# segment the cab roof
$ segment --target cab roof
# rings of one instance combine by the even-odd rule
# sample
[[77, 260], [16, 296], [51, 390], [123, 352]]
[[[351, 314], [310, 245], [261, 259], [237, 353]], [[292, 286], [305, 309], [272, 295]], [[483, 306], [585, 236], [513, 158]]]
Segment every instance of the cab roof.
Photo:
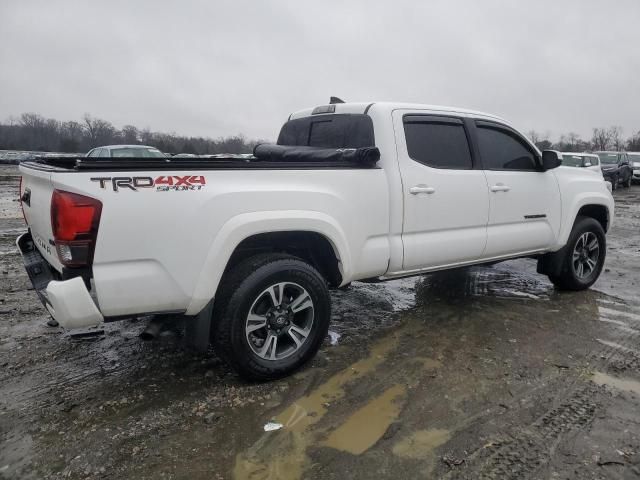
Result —
[[[385, 111], [390, 113], [396, 110], [406, 109], [407, 110], [423, 110], [433, 112], [439, 112], [489, 118], [508, 124], [506, 120], [495, 115], [469, 109], [457, 107], [432, 105], [415, 103], [389, 102], [348, 102], [346, 103], [338, 103], [329, 105], [335, 110], [328, 112], [318, 112], [322, 113], [349, 114], [363, 114], [367, 113], [372, 109], [383, 112]], [[289, 120], [306, 117], [312, 115], [314, 110], [326, 108], [330, 106], [325, 104], [314, 107], [308, 108], [295, 112], [290, 115]]]

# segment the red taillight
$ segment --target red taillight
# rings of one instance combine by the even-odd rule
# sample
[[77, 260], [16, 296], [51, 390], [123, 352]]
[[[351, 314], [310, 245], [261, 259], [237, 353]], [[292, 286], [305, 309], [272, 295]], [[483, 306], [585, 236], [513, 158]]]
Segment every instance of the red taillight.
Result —
[[62, 263], [67, 266], [87, 266], [92, 263], [102, 206], [101, 202], [93, 198], [69, 192], [54, 190], [51, 202], [51, 217], [52, 229], [58, 255]]

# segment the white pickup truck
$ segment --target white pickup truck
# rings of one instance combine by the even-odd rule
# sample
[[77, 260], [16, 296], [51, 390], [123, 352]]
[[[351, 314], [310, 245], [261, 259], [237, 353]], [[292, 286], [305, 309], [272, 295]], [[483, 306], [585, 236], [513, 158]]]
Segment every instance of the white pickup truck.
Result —
[[266, 380], [290, 373], [312, 357], [326, 337], [330, 316], [330, 287], [344, 286], [355, 280], [384, 280], [520, 257], [538, 258], [538, 269], [560, 289], [579, 290], [592, 286], [602, 270], [606, 251], [605, 233], [613, 220], [614, 202], [601, 176], [561, 166], [557, 151], [541, 152], [506, 121], [495, 116], [462, 109], [398, 103], [338, 103], [292, 113], [282, 129], [276, 146], [258, 146], [254, 156], [202, 159], [47, 159], [22, 164], [21, 202], [29, 231], [17, 239], [29, 276], [48, 311], [65, 328], [78, 328], [148, 314], [186, 316], [187, 334], [196, 345], [212, 345], [243, 377]]

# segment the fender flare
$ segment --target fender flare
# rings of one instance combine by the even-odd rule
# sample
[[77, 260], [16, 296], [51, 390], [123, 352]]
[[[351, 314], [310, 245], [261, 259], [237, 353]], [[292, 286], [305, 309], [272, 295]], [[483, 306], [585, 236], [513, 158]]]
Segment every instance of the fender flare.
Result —
[[604, 195], [595, 195], [591, 192], [587, 192], [580, 194], [575, 198], [563, 219], [562, 225], [558, 237], [557, 249], [561, 249], [567, 242], [572, 230], [579, 212], [581, 208], [590, 205], [597, 205], [606, 208], [608, 217], [608, 226], [607, 230], [610, 229], [613, 218], [613, 204], [612, 199]]
[[227, 220], [216, 234], [209, 248], [201, 270], [198, 274], [191, 301], [186, 310], [186, 315], [194, 315], [199, 313], [214, 297], [223, 274], [228, 262], [238, 245], [244, 240], [254, 235], [265, 233], [288, 231], [303, 231], [317, 233], [325, 237], [331, 244], [338, 259], [343, 279], [343, 283], [348, 282], [352, 274], [352, 261], [345, 234], [339, 224], [331, 216], [315, 211], [293, 210], [263, 211], [239, 214]]

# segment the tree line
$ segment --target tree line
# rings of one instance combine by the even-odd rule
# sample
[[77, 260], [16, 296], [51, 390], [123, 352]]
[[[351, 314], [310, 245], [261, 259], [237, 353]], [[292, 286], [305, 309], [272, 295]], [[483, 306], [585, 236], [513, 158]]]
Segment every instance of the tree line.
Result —
[[[155, 147], [164, 152], [174, 154], [180, 153], [203, 154], [230, 153], [251, 153], [257, 141], [247, 139], [241, 134], [233, 136], [216, 138], [183, 136], [172, 133], [153, 132], [148, 129], [140, 129], [132, 125], [125, 125], [120, 130], [108, 121], [85, 114], [81, 121], [69, 121], [63, 122], [33, 113], [24, 113], [17, 118], [11, 118], [0, 125], [0, 150], [21, 150], [46, 152], [85, 153], [94, 147], [113, 144], [141, 144]], [[528, 136], [540, 150], [551, 149], [563, 151], [584, 151], [617, 150], [640, 151], [640, 131], [628, 138], [624, 138], [621, 127], [614, 126], [607, 128], [594, 128], [591, 139], [584, 139], [574, 132], [561, 135], [557, 141], [550, 141], [550, 134], [542, 134], [533, 130], [528, 132]]]
[[571, 151], [576, 152], [609, 150], [624, 151], [640, 151], [640, 131], [627, 138], [623, 137], [622, 128], [617, 126], [613, 126], [608, 128], [593, 128], [591, 139], [583, 139], [577, 134], [573, 132], [561, 135], [556, 142], [552, 142], [549, 138], [549, 134], [543, 135], [534, 130], [528, 132], [528, 135], [531, 140], [540, 150], [551, 149], [562, 151]]
[[111, 122], [85, 114], [81, 121], [61, 121], [32, 113], [25, 113], [0, 124], [0, 150], [14, 150], [84, 154], [94, 147], [115, 144], [141, 144], [155, 147], [164, 152], [174, 154], [180, 153], [203, 154], [230, 153], [251, 153], [257, 141], [246, 139], [242, 134], [227, 137], [213, 138], [185, 136], [170, 133], [154, 132], [149, 129], [140, 129], [132, 125], [125, 125], [119, 130]]

